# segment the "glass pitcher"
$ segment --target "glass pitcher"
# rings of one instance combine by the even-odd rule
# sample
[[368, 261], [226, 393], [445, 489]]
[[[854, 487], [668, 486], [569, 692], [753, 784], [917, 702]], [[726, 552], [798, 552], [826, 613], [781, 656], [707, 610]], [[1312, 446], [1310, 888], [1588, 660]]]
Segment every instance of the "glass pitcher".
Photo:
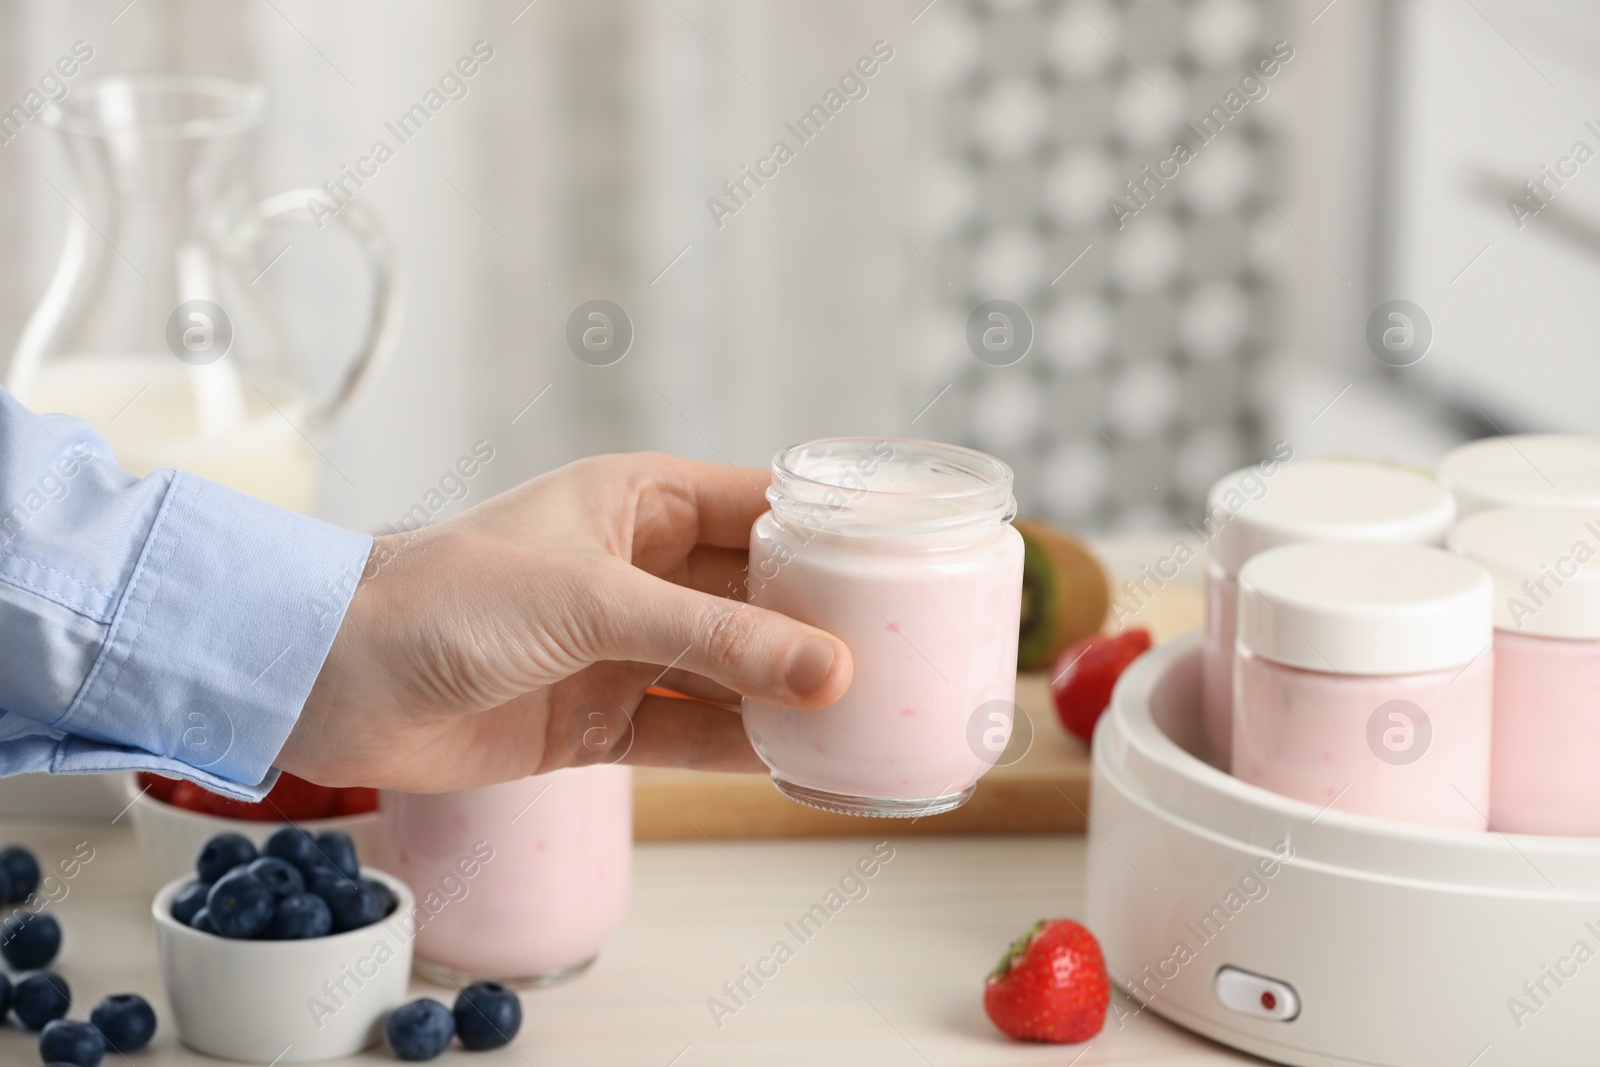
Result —
[[263, 87], [184, 74], [104, 78], [59, 103], [45, 118], [61, 137], [76, 177], [75, 188], [57, 189], [71, 206], [64, 250], [54, 276], [19, 340], [6, 377], [6, 387], [33, 411], [77, 414], [104, 432], [120, 464], [140, 475], [162, 467], [182, 468], [294, 511], [310, 512], [321, 458], [318, 448], [332, 424], [387, 360], [398, 330], [397, 272], [390, 242], [377, 219], [359, 202], [346, 202], [327, 218], [354, 238], [372, 275], [371, 303], [361, 346], [348, 366], [332, 371], [293, 357], [256, 284], [282, 253], [262, 243], [278, 222], [313, 221], [307, 202], [334, 203], [319, 190], [292, 190], [252, 204], [246, 189], [248, 148], [267, 106]]

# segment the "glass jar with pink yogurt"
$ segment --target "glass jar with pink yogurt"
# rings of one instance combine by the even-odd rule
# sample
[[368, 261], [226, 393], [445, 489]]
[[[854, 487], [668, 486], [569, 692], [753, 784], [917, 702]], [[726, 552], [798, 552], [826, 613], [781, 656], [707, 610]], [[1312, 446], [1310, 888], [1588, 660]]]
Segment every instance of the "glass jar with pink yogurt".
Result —
[[1351, 812], [1443, 827], [1482, 831], [1488, 826], [1493, 673], [1491, 580], [1483, 567], [1459, 555], [1433, 547], [1325, 542], [1280, 547], [1254, 556], [1241, 570], [1231, 772], [1239, 779], [1290, 797]]
[[386, 791], [380, 795], [379, 866], [406, 881], [417, 899], [415, 965], [419, 974], [441, 984], [461, 985], [486, 978], [521, 987], [552, 984], [584, 972], [625, 918], [631, 887], [632, 779], [629, 767], [600, 765], [565, 769], [490, 786], [447, 793], [416, 795]]
[[1451, 497], [1429, 478], [1409, 470], [1367, 461], [1312, 461], [1288, 464], [1271, 459], [1224, 476], [1210, 489], [1203, 531], [1209, 538], [1206, 574], [1206, 607], [1202, 670], [1203, 719], [1207, 743], [1216, 762], [1226, 770], [1232, 746], [1233, 699], [1232, 695], [1239, 569], [1257, 553], [1278, 546], [1315, 541], [1348, 541], [1441, 546], [1455, 514]]
[[855, 667], [850, 689], [836, 704], [819, 712], [746, 699], [743, 714], [747, 734], [782, 792], [807, 805], [849, 814], [915, 817], [953, 809], [970, 798], [979, 777], [998, 761], [1013, 723], [1022, 588], [1023, 542], [1010, 522], [1015, 513], [1011, 470], [1003, 462], [975, 451], [926, 441], [843, 438], [792, 446], [774, 457], [769, 510], [752, 527], [748, 577], [750, 602], [827, 630], [849, 646]]
[[1524, 507], [1482, 510], [1462, 522], [1450, 533], [1450, 548], [1484, 565], [1494, 581], [1495, 647], [1494, 712], [1490, 815], [1492, 828], [1503, 832], [1600, 837], [1600, 777], [1594, 765], [1600, 754], [1600, 509]]

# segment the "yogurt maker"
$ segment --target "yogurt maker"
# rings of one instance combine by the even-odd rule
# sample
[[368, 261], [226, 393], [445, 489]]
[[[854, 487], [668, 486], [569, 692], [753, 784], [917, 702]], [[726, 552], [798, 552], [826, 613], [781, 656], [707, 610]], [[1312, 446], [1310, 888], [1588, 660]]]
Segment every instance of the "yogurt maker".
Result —
[[1204, 740], [1201, 700], [1201, 637], [1196, 634], [1160, 647], [1137, 661], [1122, 678], [1094, 737], [1085, 919], [1100, 939], [1112, 981], [1151, 1012], [1227, 1046], [1282, 1064], [1402, 1067], [1556, 1066], [1600, 1063], [1600, 839], [1441, 829], [1316, 807], [1243, 783], [1219, 769]]

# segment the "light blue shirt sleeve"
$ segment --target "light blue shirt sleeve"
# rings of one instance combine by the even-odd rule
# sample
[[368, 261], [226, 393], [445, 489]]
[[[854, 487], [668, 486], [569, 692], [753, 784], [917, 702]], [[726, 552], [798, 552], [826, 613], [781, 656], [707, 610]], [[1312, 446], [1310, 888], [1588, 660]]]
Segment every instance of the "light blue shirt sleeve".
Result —
[[105, 440], [88, 424], [66, 416], [33, 414], [0, 389], [0, 776], [23, 772], [82, 773], [136, 768], [187, 777], [221, 793], [258, 800], [278, 777], [272, 766], [321, 668], [370, 553], [371, 539], [264, 503], [188, 473], [163, 470], [141, 479], [116, 466]]

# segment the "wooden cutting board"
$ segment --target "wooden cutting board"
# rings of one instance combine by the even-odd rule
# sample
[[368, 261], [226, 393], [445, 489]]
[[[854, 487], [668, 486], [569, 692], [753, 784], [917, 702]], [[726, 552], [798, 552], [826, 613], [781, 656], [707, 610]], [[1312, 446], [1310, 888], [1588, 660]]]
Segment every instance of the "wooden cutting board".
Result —
[[[1060, 728], [1052, 707], [1045, 671], [1019, 674], [1016, 701], [1033, 725], [1033, 743], [1020, 760], [994, 769], [982, 778], [972, 799], [958, 810], [919, 819], [876, 819], [830, 814], [784, 798], [766, 777], [648, 768], [635, 770], [635, 840], [682, 840], [874, 835], [888, 832], [926, 834], [1082, 832], [1086, 823], [1089, 764], [1086, 746]], [[1122, 625], [1148, 627], [1158, 643], [1200, 626], [1203, 611], [1201, 593], [1192, 586], [1168, 584]]]

